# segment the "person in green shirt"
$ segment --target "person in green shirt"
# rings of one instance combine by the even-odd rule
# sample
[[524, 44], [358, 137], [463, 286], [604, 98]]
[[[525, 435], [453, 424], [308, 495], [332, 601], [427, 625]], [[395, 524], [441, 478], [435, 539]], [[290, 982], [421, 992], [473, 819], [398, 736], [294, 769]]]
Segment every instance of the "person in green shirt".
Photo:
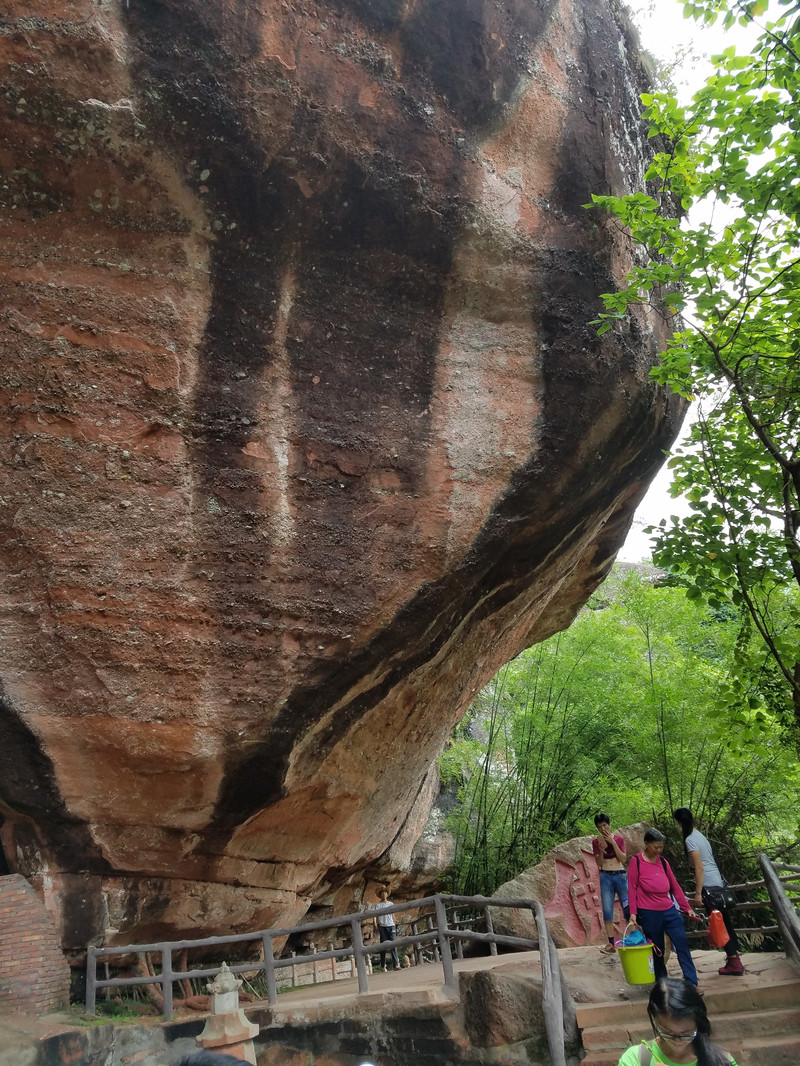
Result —
[[704, 1002], [694, 985], [684, 979], [665, 978], [658, 981], [651, 990], [648, 1006], [648, 1014], [654, 1038], [628, 1048], [619, 1060], [618, 1066], [655, 1066], [660, 1063], [669, 1066], [737, 1066], [732, 1057], [711, 1041], [711, 1028]]

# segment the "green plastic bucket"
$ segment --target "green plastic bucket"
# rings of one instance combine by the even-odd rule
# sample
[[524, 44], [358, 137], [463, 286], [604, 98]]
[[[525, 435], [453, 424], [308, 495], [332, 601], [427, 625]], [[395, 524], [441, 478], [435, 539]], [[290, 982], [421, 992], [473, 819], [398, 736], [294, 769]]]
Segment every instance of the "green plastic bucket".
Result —
[[653, 954], [652, 950], [654, 946], [650, 943], [626, 947], [619, 940], [616, 945], [626, 981], [632, 985], [644, 985], [655, 982]]

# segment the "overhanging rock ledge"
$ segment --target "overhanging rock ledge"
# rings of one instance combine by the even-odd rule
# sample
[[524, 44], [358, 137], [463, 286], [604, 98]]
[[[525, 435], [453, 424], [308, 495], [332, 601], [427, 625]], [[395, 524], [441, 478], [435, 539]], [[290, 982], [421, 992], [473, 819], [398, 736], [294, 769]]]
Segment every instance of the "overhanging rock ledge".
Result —
[[412, 850], [425, 775], [472, 695], [517, 651], [567, 625], [609, 568], [637, 505], [676, 431], [682, 408], [648, 378], [660, 344], [657, 322], [642, 316], [599, 340], [590, 321], [629, 261], [624, 239], [584, 205], [593, 190], [622, 192], [639, 186], [646, 158], [635, 51], [608, 0], [335, 0], [303, 3], [181, 0], [9, 0], [0, 51], [12, 75], [2, 94], [2, 354], [0, 358], [0, 663], [2, 843], [10, 868], [33, 879], [59, 923], [65, 948], [284, 925]]

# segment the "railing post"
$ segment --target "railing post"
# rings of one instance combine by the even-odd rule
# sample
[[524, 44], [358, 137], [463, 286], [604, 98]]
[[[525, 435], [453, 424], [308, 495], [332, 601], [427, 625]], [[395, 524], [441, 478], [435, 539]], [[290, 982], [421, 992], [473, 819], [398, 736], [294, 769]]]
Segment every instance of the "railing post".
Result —
[[[487, 934], [493, 936], [494, 934], [493, 921], [490, 909], [487, 905], [484, 909], [484, 914]], [[498, 953], [496, 940], [492, 940], [490, 943], [490, 955], [495, 957]]]
[[551, 953], [550, 946], [550, 938], [543, 907], [540, 902], [535, 900], [531, 902], [539, 936], [539, 951], [543, 982], [543, 1004], [546, 1030], [551, 1059], [553, 1066], [566, 1066], [566, 1060], [564, 1042], [564, 1015], [560, 975], [555, 972], [555, 967], [559, 967], [557, 952]]
[[277, 1002], [277, 990], [275, 964], [273, 945], [272, 938], [267, 931], [262, 932], [263, 954], [263, 967], [267, 989], [267, 996], [269, 1004], [273, 1007]]
[[[458, 932], [460, 925], [460, 913], [457, 907], [453, 909], [453, 928]], [[456, 941], [456, 955], [458, 959], [463, 959], [463, 942], [461, 938], [457, 936]]]
[[85, 1009], [87, 1014], [92, 1015], [96, 1014], [96, 948], [89, 945], [87, 955], [87, 980]]
[[444, 986], [449, 990], [456, 990], [451, 949], [448, 935], [446, 910], [444, 902], [438, 893], [434, 899], [437, 919], [438, 935], [444, 978]]
[[171, 1020], [173, 1016], [173, 990], [172, 949], [169, 944], [160, 944], [158, 948], [161, 954], [162, 969], [161, 978], [162, 992], [163, 1002], [162, 1013], [165, 1020]]
[[580, 1039], [580, 1032], [577, 1022], [575, 1004], [563, 973], [558, 956], [558, 951], [552, 937], [548, 935], [549, 953], [553, 972], [557, 974], [561, 991], [561, 998], [563, 1017], [563, 1033], [566, 1040], [572, 1044], [577, 1044]]
[[[440, 962], [440, 953], [438, 943], [433, 940], [432, 949], [433, 947], [434, 961], [436, 962]], [[434, 925], [432, 916], [428, 914], [426, 917], [426, 930], [430, 932], [434, 929]]]
[[358, 982], [358, 990], [360, 994], [369, 992], [367, 968], [365, 959], [364, 946], [360, 920], [351, 919], [350, 925], [351, 925], [353, 948], [356, 963], [356, 967]]

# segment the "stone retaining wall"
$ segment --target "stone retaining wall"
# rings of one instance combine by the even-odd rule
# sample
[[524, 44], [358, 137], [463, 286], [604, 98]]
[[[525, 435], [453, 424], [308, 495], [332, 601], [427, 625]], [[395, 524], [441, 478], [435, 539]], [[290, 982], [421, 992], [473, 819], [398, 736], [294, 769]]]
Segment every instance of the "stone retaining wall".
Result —
[[[548, 1063], [540, 981], [525, 974], [461, 973], [459, 996], [453, 999], [439, 991], [405, 989], [393, 994], [342, 998], [313, 1006], [244, 1006], [248, 1019], [261, 1027], [255, 1042], [258, 1066], [354, 1066], [367, 1060], [382, 1066], [441, 1066], [442, 1062], [452, 1066], [544, 1066]], [[93, 1066], [101, 1061], [105, 1066], [169, 1066], [197, 1047], [196, 1040], [203, 1028], [205, 1016], [170, 1022], [144, 1018], [139, 1024], [107, 1025], [72, 1030], [45, 1038], [39, 1045], [35, 1066]], [[576, 1050], [571, 1048], [570, 1066], [577, 1066]]]

